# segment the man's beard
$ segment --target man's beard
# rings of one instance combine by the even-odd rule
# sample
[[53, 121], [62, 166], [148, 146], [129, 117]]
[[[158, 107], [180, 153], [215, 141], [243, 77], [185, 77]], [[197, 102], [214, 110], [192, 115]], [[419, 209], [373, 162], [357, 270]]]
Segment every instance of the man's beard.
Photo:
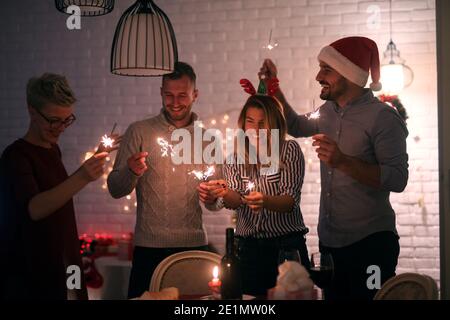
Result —
[[330, 87], [329, 83], [328, 83], [324, 81], [319, 81], [319, 83], [321, 86], [320, 98], [323, 100], [329, 100], [331, 94]]
[[323, 100], [329, 101], [327, 100], [333, 100], [331, 99], [330, 98], [331, 94], [329, 90], [328, 91], [320, 94], [320, 98]]
[[185, 106], [182, 107], [181, 110], [176, 112], [171, 109], [166, 107], [165, 110], [167, 116], [170, 120], [174, 121], [178, 121], [182, 120], [188, 116], [190, 115], [190, 111], [192, 107], [192, 103], [191, 105]]
[[345, 79], [341, 79], [337, 81], [333, 87], [333, 91], [332, 88], [328, 83], [324, 82], [319, 82], [320, 84], [324, 84], [328, 85], [328, 87], [325, 91], [320, 93], [320, 98], [323, 100], [330, 101], [334, 101], [346, 91], [346, 84], [344, 80]]

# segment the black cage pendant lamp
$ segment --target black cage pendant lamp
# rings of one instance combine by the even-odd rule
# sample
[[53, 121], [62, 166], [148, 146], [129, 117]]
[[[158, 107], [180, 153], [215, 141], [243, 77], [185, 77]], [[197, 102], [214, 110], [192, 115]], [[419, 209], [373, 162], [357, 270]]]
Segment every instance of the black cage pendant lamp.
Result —
[[150, 0], [139, 0], [124, 12], [116, 28], [113, 42], [111, 56], [111, 72], [114, 74], [128, 76], [159, 76], [173, 72], [175, 63], [178, 59], [177, 45], [173, 28], [169, 19], [165, 13]]
[[79, 7], [81, 11], [81, 16], [99, 16], [107, 14], [111, 12], [114, 8], [114, 0], [55, 0], [55, 6], [59, 11], [67, 14], [67, 8], [72, 5], [75, 5]]

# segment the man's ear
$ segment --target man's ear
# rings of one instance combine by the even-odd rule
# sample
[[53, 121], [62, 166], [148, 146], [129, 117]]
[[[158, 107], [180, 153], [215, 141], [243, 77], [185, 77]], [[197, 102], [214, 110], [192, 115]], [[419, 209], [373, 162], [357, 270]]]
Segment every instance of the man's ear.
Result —
[[196, 101], [198, 97], [198, 89], [194, 89], [194, 94], [193, 92], [194, 100], [195, 101]]

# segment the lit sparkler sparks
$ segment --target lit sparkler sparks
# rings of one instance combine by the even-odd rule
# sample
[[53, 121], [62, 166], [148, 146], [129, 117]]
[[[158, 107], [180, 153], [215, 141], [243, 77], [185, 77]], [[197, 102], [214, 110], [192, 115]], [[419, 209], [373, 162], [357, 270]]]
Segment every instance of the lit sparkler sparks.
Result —
[[270, 31], [268, 44], [264, 46], [263, 45], [263, 49], [266, 49], [270, 51], [274, 49], [278, 46], [278, 43], [276, 42], [272, 43], [272, 28]]
[[173, 147], [174, 146], [170, 144], [164, 139], [159, 137], [158, 139], [157, 137], [157, 143], [160, 145], [161, 149], [161, 153], [162, 157], [166, 157], [170, 155], [172, 157], [174, 156]]
[[207, 179], [215, 174], [215, 167], [213, 166], [208, 166], [206, 171], [194, 170], [188, 173], [189, 174], [193, 174], [197, 180], [206, 181], [207, 181]]
[[320, 118], [320, 108], [319, 108], [305, 117], [307, 117], [309, 119], [307, 120], [316, 119]]
[[245, 191], [244, 189], [244, 194], [249, 194], [255, 187], [255, 183], [251, 181], [250, 180], [247, 184]]
[[276, 43], [273, 45], [269, 43], [266, 47], [268, 50], [272, 50], [279, 45], [277, 44], [279, 43]]
[[105, 134], [102, 138], [101, 142], [105, 148], [112, 148], [114, 143], [114, 139], [110, 138], [109, 136]]
[[316, 110], [315, 105], [315, 98], [314, 100], [313, 98], [312, 107], [313, 112], [306, 116], [308, 120], [315, 119], [319, 119], [320, 117], [320, 105]]
[[114, 123], [113, 127], [109, 136], [106, 134], [103, 136], [101, 142], [106, 149], [112, 148], [114, 144], [115, 140], [111, 138], [117, 125], [117, 123]]

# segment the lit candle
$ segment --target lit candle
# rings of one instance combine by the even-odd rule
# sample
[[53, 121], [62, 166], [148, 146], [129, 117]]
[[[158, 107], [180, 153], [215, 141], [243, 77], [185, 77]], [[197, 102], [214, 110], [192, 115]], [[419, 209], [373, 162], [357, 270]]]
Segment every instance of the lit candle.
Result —
[[216, 299], [220, 298], [220, 294], [221, 282], [218, 276], [219, 271], [218, 266], [215, 266], [213, 269], [213, 278], [208, 284], [214, 298]]

